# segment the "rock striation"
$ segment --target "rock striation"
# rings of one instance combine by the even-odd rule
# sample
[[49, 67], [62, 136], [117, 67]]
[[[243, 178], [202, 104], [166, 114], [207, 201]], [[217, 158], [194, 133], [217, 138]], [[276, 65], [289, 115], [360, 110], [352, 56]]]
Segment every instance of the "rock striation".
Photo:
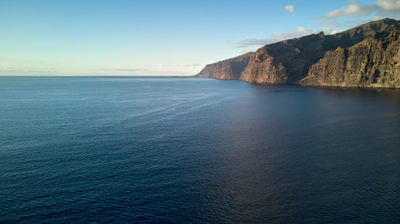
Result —
[[320, 33], [283, 41], [267, 45], [257, 50], [254, 55], [251, 56], [249, 64], [243, 72], [240, 78], [242, 80], [250, 83], [265, 84], [273, 84], [296, 83], [307, 73], [309, 67], [320, 58], [324, 55], [324, 51], [325, 47], [323, 41], [325, 36], [322, 32]]
[[339, 47], [335, 50], [329, 51], [316, 63], [311, 66], [306, 77], [300, 80], [300, 84], [310, 86], [350, 87], [400, 88], [400, 24], [395, 24], [383, 32], [377, 33], [374, 37], [370, 37], [348, 48]]
[[320, 33], [282, 41], [264, 46], [254, 52], [206, 66], [197, 76], [221, 79], [239, 79], [250, 83], [263, 84], [278, 84], [297, 83], [308, 86], [370, 87], [400, 88], [400, 42], [399, 38], [400, 28], [400, 22], [392, 19], [383, 19], [358, 26], [352, 29], [332, 35], [327, 35]]

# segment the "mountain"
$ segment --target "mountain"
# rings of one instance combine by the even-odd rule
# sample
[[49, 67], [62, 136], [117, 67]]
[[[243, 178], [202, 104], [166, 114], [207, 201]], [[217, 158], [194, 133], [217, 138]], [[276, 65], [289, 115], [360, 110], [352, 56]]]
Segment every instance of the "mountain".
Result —
[[[367, 23], [333, 35], [327, 35], [320, 33], [282, 41], [261, 47], [254, 53], [247, 54], [206, 66], [197, 76], [221, 79], [239, 79], [250, 83], [265, 84], [277, 84], [298, 83], [309, 86], [371, 87], [379, 87], [400, 88], [400, 42], [399, 38], [400, 22], [392, 19], [385, 19]], [[232, 64], [240, 63], [239, 69], [232, 70]]]

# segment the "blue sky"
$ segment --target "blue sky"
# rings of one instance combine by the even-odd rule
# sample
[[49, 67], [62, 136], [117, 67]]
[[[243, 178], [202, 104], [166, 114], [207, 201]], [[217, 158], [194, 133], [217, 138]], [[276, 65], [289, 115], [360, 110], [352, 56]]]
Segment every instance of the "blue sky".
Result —
[[255, 50], [265, 44], [280, 40], [317, 32], [334, 33], [370, 20], [388, 17], [400, 19], [400, 0], [368, 0], [352, 1], [330, 0], [294, 0], [272, 1], [251, 0], [243, 1], [207, 1], [125, 0], [78, 0], [52, 0], [44, 1], [0, 0], [0, 75], [192, 75], [200, 71], [204, 65]]

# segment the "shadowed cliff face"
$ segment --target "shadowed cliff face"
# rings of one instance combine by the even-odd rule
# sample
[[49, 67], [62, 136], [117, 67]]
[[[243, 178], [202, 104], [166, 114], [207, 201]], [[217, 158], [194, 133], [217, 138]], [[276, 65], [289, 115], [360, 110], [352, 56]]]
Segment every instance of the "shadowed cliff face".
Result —
[[239, 79], [239, 78], [243, 71], [249, 63], [249, 59], [253, 52], [249, 52], [249, 53], [233, 58], [222, 61], [212, 64], [206, 65], [206, 66], [200, 73], [195, 76], [197, 77], [202, 77], [220, 79]]
[[311, 86], [328, 86], [351, 87], [373, 87], [396, 88], [400, 88], [400, 24], [394, 24], [383, 32], [376, 34], [374, 38], [370, 37], [349, 48], [344, 48], [340, 47], [333, 51], [328, 51], [323, 58], [319, 60], [316, 64], [312, 65], [306, 77], [300, 81], [300, 84]]
[[[249, 83], [266, 84], [274, 84], [297, 83], [313, 86], [386, 87], [399, 87], [398, 83], [400, 79], [398, 74], [399, 52], [399, 42], [398, 33], [400, 29], [399, 21], [388, 19], [384, 19], [365, 24], [334, 35], [325, 35], [320, 33], [278, 42], [273, 44], [266, 45], [252, 54], [248, 54], [206, 66], [198, 76], [222, 79], [240, 79]], [[242, 61], [240, 68], [232, 72], [231, 65], [235, 61]]]

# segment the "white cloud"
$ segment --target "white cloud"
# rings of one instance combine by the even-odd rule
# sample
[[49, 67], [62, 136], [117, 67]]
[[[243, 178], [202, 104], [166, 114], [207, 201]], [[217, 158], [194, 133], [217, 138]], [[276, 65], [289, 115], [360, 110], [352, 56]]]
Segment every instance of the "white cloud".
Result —
[[339, 32], [337, 29], [328, 28], [324, 28], [326, 29], [323, 29], [324, 34], [330, 35], [335, 34]]
[[382, 9], [387, 10], [396, 10], [400, 9], [400, 1], [396, 0], [398, 1], [391, 1], [379, 0], [377, 3], [377, 5], [381, 7]]
[[400, 19], [400, 0], [377, 0], [374, 2], [367, 4], [359, 4], [354, 1], [349, 1], [348, 5], [342, 8], [331, 11], [318, 18], [322, 20], [318, 23], [316, 25], [327, 34], [332, 34], [342, 30], [348, 29], [355, 26], [368, 22], [372, 20], [377, 20], [387, 18]]
[[277, 42], [283, 40], [302, 36], [314, 33], [313, 30], [309, 29], [299, 26], [294, 30], [289, 32], [281, 33], [275, 33], [266, 38], [261, 38], [259, 39], [255, 38], [251, 38], [239, 41], [237, 47], [240, 48], [247, 48], [253, 46], [262, 46], [270, 43]]
[[289, 11], [287, 12], [293, 13], [294, 11], [294, 6], [292, 5], [286, 5], [284, 8], [284, 10]]
[[329, 12], [325, 15], [325, 18], [329, 19], [341, 17], [356, 17], [358, 18], [370, 16], [377, 18], [390, 17], [396, 18], [400, 18], [400, 0], [379, 0], [375, 2], [370, 4], [359, 5], [354, 1], [350, 1], [349, 5], [343, 8], [334, 10]]
[[329, 12], [326, 14], [326, 18], [332, 18], [344, 16], [357, 17], [361, 17], [370, 15], [372, 12], [377, 10], [377, 9], [376, 5], [370, 5], [372, 4], [360, 6], [354, 3], [350, 3], [347, 7]]
[[242, 54], [245, 54], [250, 52], [252, 51], [247, 48], [244, 48], [242, 52]]

